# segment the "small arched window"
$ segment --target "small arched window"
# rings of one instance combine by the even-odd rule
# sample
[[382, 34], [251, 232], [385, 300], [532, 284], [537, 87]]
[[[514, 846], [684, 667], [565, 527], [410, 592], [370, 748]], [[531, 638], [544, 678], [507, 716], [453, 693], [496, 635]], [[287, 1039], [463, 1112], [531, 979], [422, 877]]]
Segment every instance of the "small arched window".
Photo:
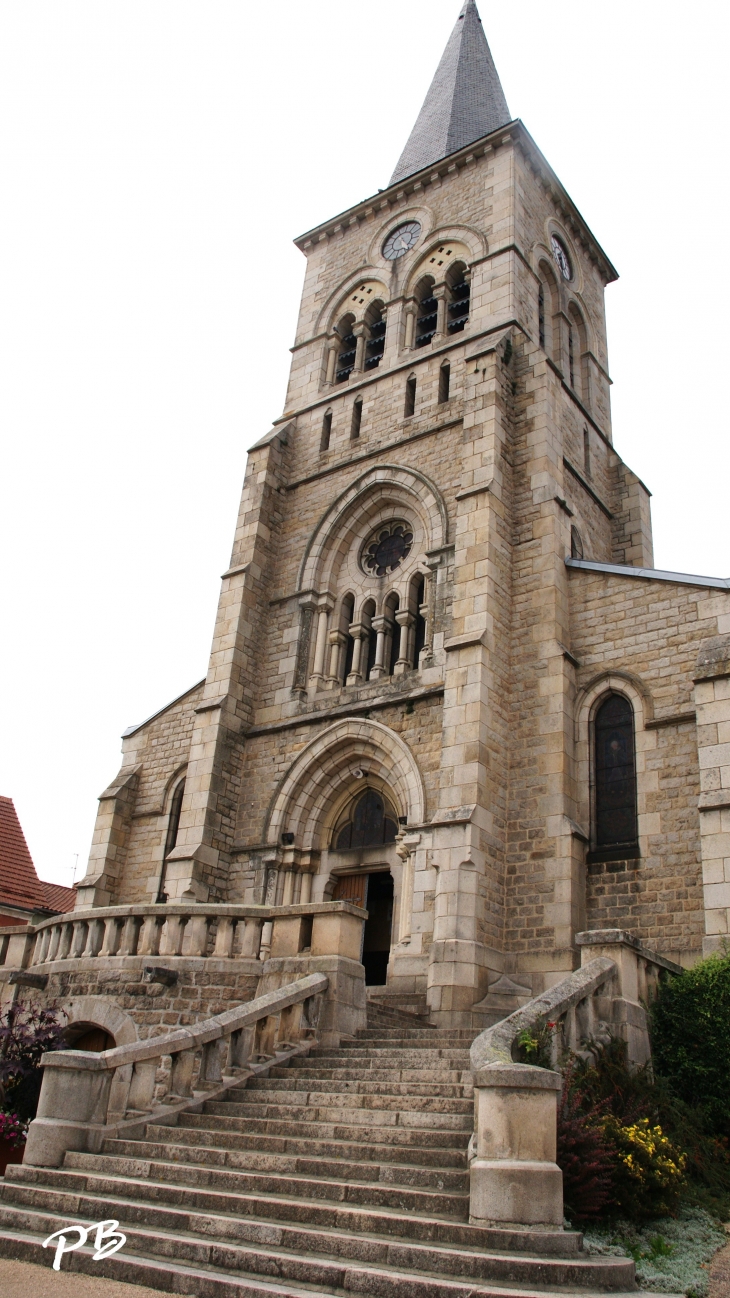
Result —
[[449, 269], [446, 279], [449, 295], [447, 315], [447, 334], [454, 334], [463, 330], [469, 319], [470, 309], [470, 292], [469, 275], [466, 267], [462, 263], [458, 263]]
[[585, 404], [587, 399], [587, 384], [585, 372], [588, 346], [587, 333], [583, 316], [575, 303], [571, 302], [569, 308], [569, 318], [568, 333], [570, 385], [576, 394]]
[[362, 643], [361, 650], [360, 673], [363, 681], [368, 680], [370, 671], [375, 664], [377, 643], [377, 633], [372, 624], [372, 620], [375, 614], [376, 606], [374, 600], [368, 600], [363, 607], [361, 619], [367, 634]]
[[584, 558], [584, 549], [581, 534], [576, 525], [571, 525], [571, 558], [581, 560]]
[[340, 851], [377, 846], [395, 842], [397, 831], [397, 818], [392, 808], [377, 790], [370, 788], [356, 798], [338, 822], [333, 837], [333, 849]]
[[545, 293], [542, 281], [540, 281], [538, 291], [538, 320], [539, 344], [541, 348], [545, 349]]
[[634, 718], [632, 706], [624, 696], [612, 692], [601, 704], [595, 716], [594, 729], [595, 759], [595, 814], [594, 837], [596, 853], [606, 857], [607, 852], [613, 859], [638, 855], [638, 831], [635, 756]]
[[342, 671], [341, 676], [342, 682], [346, 684], [347, 678], [351, 671], [354, 653], [354, 639], [350, 631], [350, 627], [352, 623], [354, 614], [354, 597], [351, 593], [343, 598], [340, 616], [340, 624], [341, 630], [346, 637], [345, 644], [345, 651], [341, 658]]
[[555, 360], [560, 360], [554, 355], [556, 348], [554, 344], [559, 335], [555, 333], [553, 323], [559, 310], [559, 295], [557, 281], [550, 266], [547, 262], [541, 261], [537, 272], [539, 277], [538, 300], [538, 320], [540, 344], [548, 355]]
[[328, 451], [330, 444], [333, 414], [332, 410], [327, 410], [323, 417], [320, 445], [320, 452]]
[[366, 346], [365, 361], [365, 371], [377, 368], [384, 353], [386, 326], [383, 303], [378, 301], [371, 304], [365, 316], [365, 323], [368, 327], [369, 335]]
[[336, 330], [340, 340], [336, 368], [335, 382], [339, 383], [348, 379], [354, 368], [357, 349], [357, 341], [352, 331], [355, 319], [353, 315], [347, 314], [339, 323]]
[[437, 329], [438, 309], [437, 299], [433, 296], [434, 279], [430, 276], [425, 276], [419, 283], [416, 289], [415, 295], [417, 303], [417, 313], [415, 347], [419, 348], [430, 343]]
[[438, 400], [439, 404], [445, 403], [449, 400], [450, 378], [450, 365], [446, 362], [441, 365], [439, 372], [439, 377]]
[[393, 593], [387, 598], [385, 606], [385, 617], [386, 621], [384, 654], [383, 658], [384, 674], [388, 676], [392, 676], [397, 657], [399, 634], [400, 629], [395, 619], [399, 606], [399, 596]]
[[419, 659], [426, 642], [426, 622], [422, 610], [425, 603], [425, 578], [421, 575], [414, 578], [412, 588], [412, 597], [413, 611], [415, 615], [414, 636], [414, 647], [413, 666], [417, 671], [419, 667]]
[[415, 375], [411, 375], [406, 382], [406, 390], [404, 414], [406, 418], [413, 416], [415, 408], [417, 380]]

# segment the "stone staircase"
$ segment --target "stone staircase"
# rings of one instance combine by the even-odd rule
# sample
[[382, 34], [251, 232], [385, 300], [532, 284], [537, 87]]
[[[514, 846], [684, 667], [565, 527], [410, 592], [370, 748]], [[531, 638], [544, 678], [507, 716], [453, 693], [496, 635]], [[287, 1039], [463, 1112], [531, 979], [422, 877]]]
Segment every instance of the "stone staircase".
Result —
[[338, 1049], [317, 1049], [230, 1091], [225, 1102], [204, 1102], [201, 1113], [184, 1113], [175, 1127], [148, 1124], [144, 1140], [108, 1140], [100, 1154], [67, 1153], [59, 1170], [10, 1165], [0, 1185], [0, 1255], [51, 1264], [52, 1256], [40, 1243], [63, 1224], [117, 1219], [128, 1240], [123, 1250], [95, 1264], [90, 1246], [64, 1256], [61, 1267], [203, 1298], [356, 1294], [409, 1298], [450, 1298], [636, 1290], [631, 1259], [586, 1257], [578, 1233], [486, 1229], [469, 1224], [467, 1148], [474, 1123], [469, 1064], [470, 1032], [430, 1028], [412, 1014], [370, 1005], [367, 1029]]

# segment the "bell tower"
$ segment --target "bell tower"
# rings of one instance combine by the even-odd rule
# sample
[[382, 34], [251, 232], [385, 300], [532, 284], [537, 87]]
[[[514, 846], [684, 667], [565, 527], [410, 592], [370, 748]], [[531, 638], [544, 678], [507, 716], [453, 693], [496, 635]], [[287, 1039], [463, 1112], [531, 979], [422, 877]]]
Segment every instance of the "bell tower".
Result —
[[626, 565], [652, 564], [648, 493], [612, 449], [603, 293], [617, 273], [522, 123], [511, 118], [474, 0], [466, 0], [388, 188], [296, 239], [307, 265], [284, 412], [250, 451], [230, 565], [225, 572], [207, 679], [175, 705], [186, 782], [171, 848], [164, 815], [151, 856], [127, 811], [159, 758], [154, 719], [125, 739], [125, 767], [97, 834], [89, 873], [78, 891], [82, 906], [165, 896], [169, 902], [289, 905], [341, 896], [371, 898], [380, 926], [369, 955], [381, 996], [430, 1011], [434, 1023], [481, 1027], [580, 962], [574, 936], [585, 924], [585, 846], [573, 721], [578, 662], [572, 650], [569, 557]]

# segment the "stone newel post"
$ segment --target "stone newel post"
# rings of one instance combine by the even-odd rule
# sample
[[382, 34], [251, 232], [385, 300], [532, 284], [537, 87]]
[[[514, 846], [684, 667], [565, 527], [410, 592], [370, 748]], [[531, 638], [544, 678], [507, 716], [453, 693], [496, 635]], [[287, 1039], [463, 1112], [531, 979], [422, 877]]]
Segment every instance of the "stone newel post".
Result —
[[518, 1064], [495, 1064], [474, 1073], [476, 1156], [470, 1167], [470, 1220], [473, 1224], [518, 1228], [555, 1229], [563, 1224], [562, 1174], [556, 1162], [557, 1101], [563, 1083], [560, 1074], [540, 1068]]

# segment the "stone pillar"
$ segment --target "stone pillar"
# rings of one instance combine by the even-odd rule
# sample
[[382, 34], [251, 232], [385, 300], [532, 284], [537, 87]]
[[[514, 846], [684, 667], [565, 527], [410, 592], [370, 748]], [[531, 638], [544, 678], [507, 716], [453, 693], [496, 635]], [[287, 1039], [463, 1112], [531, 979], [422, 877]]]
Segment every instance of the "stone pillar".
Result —
[[354, 640], [354, 648], [351, 671], [348, 675], [346, 683], [348, 686], [360, 684], [362, 680], [361, 663], [364, 643], [368, 638], [368, 629], [362, 623], [350, 625], [350, 634]]
[[329, 639], [330, 651], [329, 674], [327, 680], [328, 685], [331, 689], [342, 684], [343, 657], [348, 636], [340, 630], [330, 631]]
[[370, 332], [367, 326], [362, 321], [354, 325], [352, 331], [356, 339], [356, 355], [353, 373], [360, 373], [364, 371], [366, 355], [366, 346], [370, 336]]
[[334, 602], [330, 597], [319, 601], [317, 608], [317, 623], [313, 669], [310, 679], [310, 686], [316, 687], [325, 679], [325, 663], [327, 644], [327, 635], [330, 615]]
[[[705, 919], [704, 955], [708, 955], [723, 948], [730, 938], [730, 634], [722, 634], [706, 641], [701, 645], [694, 673], [698, 752], [701, 784], [699, 807]], [[727, 614], [717, 622], [728, 622]]]
[[447, 318], [448, 290], [446, 284], [441, 284], [434, 287], [433, 292], [433, 296], [437, 302], [437, 318], [436, 331], [431, 342], [435, 343], [442, 341], [447, 335]]
[[339, 351], [340, 341], [336, 336], [328, 340], [327, 347], [326, 376], [325, 381], [326, 385], [330, 386], [334, 383], [335, 377], [336, 363]]
[[395, 615], [396, 622], [400, 628], [399, 656], [394, 667], [394, 675], [402, 675], [412, 667], [411, 649], [412, 631], [415, 624], [415, 616], [407, 610], [398, 610]]
[[504, 1228], [560, 1229], [563, 1223], [562, 1173], [556, 1163], [557, 1102], [562, 1085], [561, 1074], [527, 1065], [492, 1065], [474, 1074], [476, 1157], [470, 1166], [470, 1223], [478, 1225]]
[[387, 619], [383, 616], [372, 619], [371, 625], [377, 634], [375, 660], [374, 664], [369, 673], [369, 679], [378, 679], [384, 675], [386, 670], [384, 664], [388, 623]]
[[417, 315], [417, 304], [412, 300], [406, 304], [405, 311], [405, 323], [404, 350], [409, 351], [415, 349], [415, 339]]

